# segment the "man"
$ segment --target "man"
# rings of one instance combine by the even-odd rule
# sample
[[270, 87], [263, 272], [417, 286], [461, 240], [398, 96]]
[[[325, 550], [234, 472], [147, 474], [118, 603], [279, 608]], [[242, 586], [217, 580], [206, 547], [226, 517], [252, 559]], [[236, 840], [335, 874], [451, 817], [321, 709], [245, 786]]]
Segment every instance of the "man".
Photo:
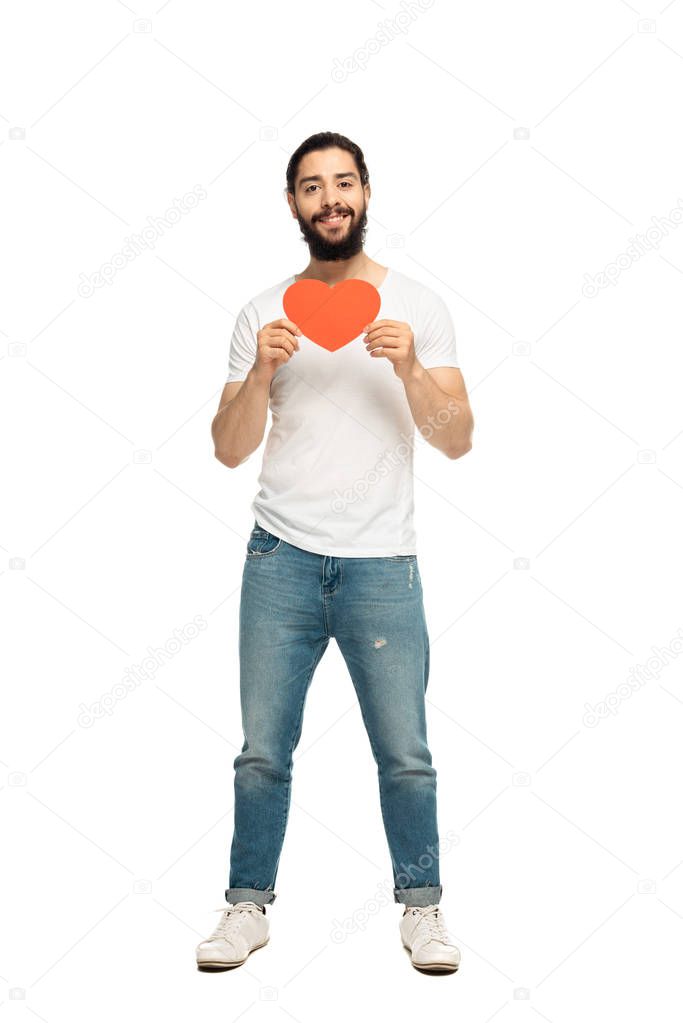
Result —
[[[456, 354], [453, 326], [445, 302], [426, 286], [369, 258], [363, 250], [371, 185], [360, 147], [338, 133], [321, 133], [306, 140], [292, 156], [287, 169], [286, 198], [310, 251], [307, 269], [256, 296], [239, 312], [231, 341], [228, 378], [212, 427], [216, 458], [233, 469], [262, 444], [270, 404], [273, 422], [265, 446], [259, 492], [252, 505], [255, 520], [245, 553], [240, 606], [240, 685], [244, 746], [235, 760], [235, 807], [229, 883], [220, 921], [210, 938], [196, 948], [201, 969], [226, 969], [240, 964], [269, 938], [265, 907], [276, 899], [274, 887], [289, 811], [293, 752], [299, 740], [307, 690], [331, 637], [335, 638], [350, 671], [378, 770], [382, 817], [392, 862], [395, 901], [405, 906], [399, 933], [417, 969], [452, 972], [458, 968], [461, 953], [448, 937], [441, 908], [435, 774], [427, 741], [424, 698], [429, 672], [429, 646], [413, 525], [412, 448], [415, 427], [451, 460], [470, 451], [473, 419]], [[295, 281], [313, 279], [331, 286], [353, 278], [372, 283], [381, 297], [380, 313], [354, 340], [331, 352], [310, 340], [302, 328], [283, 315], [283, 294]]]

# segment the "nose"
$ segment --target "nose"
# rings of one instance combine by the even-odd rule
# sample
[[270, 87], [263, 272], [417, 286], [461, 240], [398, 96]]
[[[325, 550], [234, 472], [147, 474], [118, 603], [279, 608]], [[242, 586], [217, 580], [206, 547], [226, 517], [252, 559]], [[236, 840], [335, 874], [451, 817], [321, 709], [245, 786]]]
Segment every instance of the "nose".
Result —
[[324, 212], [339, 206], [339, 208], [344, 208], [344, 204], [340, 202], [334, 186], [335, 185], [323, 186], [321, 205]]
[[346, 204], [339, 201], [337, 197], [334, 196], [328, 199], [324, 198], [321, 205], [321, 210], [319, 216], [323, 216], [336, 209], [342, 210], [346, 210], [347, 208]]

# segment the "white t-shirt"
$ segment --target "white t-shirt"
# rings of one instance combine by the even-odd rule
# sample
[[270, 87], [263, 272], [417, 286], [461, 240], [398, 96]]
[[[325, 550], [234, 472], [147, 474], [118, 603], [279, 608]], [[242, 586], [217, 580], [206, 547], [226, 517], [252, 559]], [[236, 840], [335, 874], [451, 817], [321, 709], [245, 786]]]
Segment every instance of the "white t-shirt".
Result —
[[[361, 335], [332, 353], [301, 334], [298, 350], [274, 372], [270, 392], [271, 427], [266, 439], [258, 491], [251, 508], [259, 525], [292, 544], [314, 553], [342, 557], [382, 557], [417, 553], [413, 519], [413, 450], [417, 434], [404, 387], [389, 359], [369, 355]], [[375, 319], [393, 319], [409, 323], [414, 333], [416, 356], [425, 368], [458, 366], [454, 328], [448, 308], [441, 297], [425, 285], [390, 267], [378, 290], [382, 303]], [[283, 292], [296, 281], [294, 275], [253, 297], [239, 312], [230, 343], [228, 382], [244, 380], [257, 355], [257, 330], [284, 315]]]

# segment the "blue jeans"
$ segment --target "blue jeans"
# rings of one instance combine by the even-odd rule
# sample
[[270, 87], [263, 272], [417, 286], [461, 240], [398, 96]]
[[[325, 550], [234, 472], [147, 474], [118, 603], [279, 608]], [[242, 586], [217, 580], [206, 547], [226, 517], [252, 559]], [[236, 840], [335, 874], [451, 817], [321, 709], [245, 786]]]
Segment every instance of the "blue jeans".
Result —
[[244, 745], [234, 761], [235, 808], [229, 884], [224, 896], [229, 903], [251, 900], [262, 906], [276, 899], [274, 888], [290, 805], [293, 753], [301, 734], [305, 700], [314, 672], [333, 636], [350, 672], [378, 771], [381, 812], [392, 865], [395, 902], [413, 906], [436, 904], [441, 898], [436, 800], [436, 776], [427, 742], [424, 697], [429, 675], [429, 645], [417, 555], [348, 558], [315, 554], [292, 545], [256, 524], [248, 541], [243, 572], [239, 624], [240, 689]]

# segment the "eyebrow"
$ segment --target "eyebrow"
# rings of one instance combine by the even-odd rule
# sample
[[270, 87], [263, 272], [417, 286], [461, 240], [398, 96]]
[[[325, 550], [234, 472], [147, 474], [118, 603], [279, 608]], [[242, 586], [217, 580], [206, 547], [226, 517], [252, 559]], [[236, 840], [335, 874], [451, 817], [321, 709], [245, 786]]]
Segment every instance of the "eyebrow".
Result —
[[[312, 176], [305, 177], [300, 180], [299, 185], [312, 181], [321, 181], [323, 180], [322, 176], [318, 175], [314, 175]], [[337, 173], [333, 176], [337, 179], [348, 177], [353, 177], [358, 179], [358, 175], [354, 172], [350, 171], [350, 172]]]

